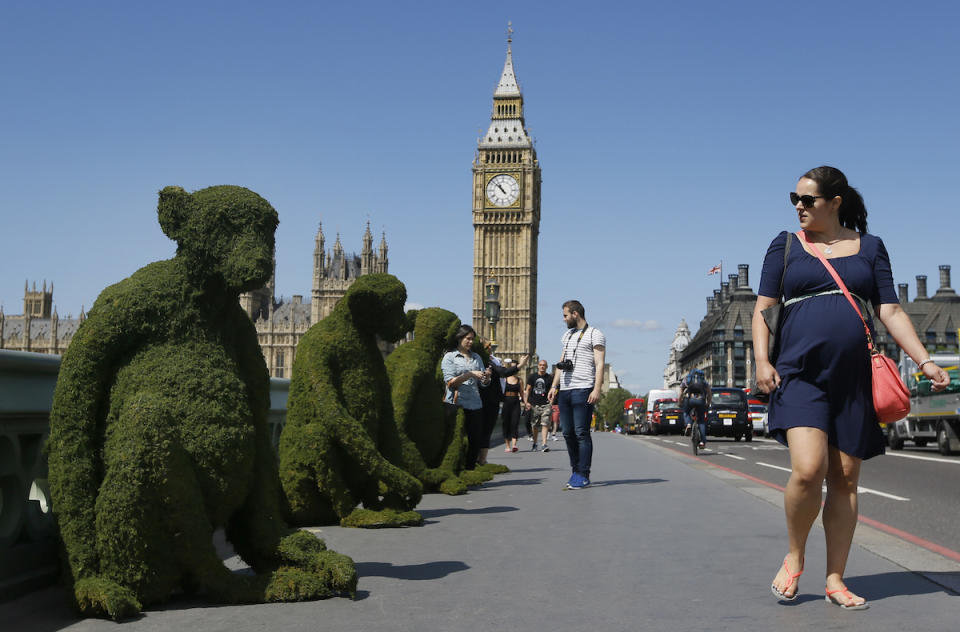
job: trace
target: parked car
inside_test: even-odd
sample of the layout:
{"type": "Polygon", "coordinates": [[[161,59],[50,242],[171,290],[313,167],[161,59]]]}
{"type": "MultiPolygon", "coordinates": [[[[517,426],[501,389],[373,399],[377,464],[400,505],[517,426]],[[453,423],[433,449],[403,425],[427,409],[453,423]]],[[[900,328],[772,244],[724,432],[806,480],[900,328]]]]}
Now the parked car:
{"type": "Polygon", "coordinates": [[[766,420],[768,411],[767,406],[761,403],[755,403],[751,401],[749,404],[749,414],[752,424],[753,435],[765,435],[766,420]]]}
{"type": "Polygon", "coordinates": [[[747,396],[742,389],[725,387],[712,387],[711,402],[707,412],[707,436],[733,437],[736,442],[743,438],[747,441],[752,441],[753,429],[749,414],[749,410],[747,396]]]}
{"type": "Polygon", "coordinates": [[[673,398],[659,400],[655,403],[651,424],[654,434],[678,434],[682,433],[684,421],[682,411],[680,408],[678,400],[673,398]]]}

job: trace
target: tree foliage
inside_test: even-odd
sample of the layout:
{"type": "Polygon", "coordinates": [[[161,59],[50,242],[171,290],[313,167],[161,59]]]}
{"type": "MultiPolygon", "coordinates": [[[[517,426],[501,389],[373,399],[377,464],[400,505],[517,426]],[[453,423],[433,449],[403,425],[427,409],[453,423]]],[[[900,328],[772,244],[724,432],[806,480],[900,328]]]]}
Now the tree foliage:
{"type": "Polygon", "coordinates": [[[623,413],[623,406],[625,401],[635,396],[627,390],[619,387],[610,390],[602,396],[597,405],[597,413],[598,421],[610,428],[614,427],[621,422],[623,413]]]}

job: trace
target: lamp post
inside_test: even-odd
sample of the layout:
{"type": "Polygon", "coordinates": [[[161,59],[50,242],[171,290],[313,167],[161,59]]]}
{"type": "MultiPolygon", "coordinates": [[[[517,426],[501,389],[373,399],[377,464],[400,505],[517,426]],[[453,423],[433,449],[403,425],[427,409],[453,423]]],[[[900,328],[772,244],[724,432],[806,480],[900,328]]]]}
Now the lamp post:
{"type": "Polygon", "coordinates": [[[491,347],[491,352],[495,351],[497,345],[496,340],[496,325],[500,318],[500,305],[499,298],[500,286],[496,279],[488,279],[485,284],[484,312],[491,329],[490,341],[491,347]]]}

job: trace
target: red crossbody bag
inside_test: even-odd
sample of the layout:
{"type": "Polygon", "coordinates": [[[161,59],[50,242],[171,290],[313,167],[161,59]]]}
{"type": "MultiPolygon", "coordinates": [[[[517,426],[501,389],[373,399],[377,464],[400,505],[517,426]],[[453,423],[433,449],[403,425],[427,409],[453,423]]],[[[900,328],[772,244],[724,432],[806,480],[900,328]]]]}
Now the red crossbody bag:
{"type": "Polygon", "coordinates": [[[873,400],[875,412],[880,423],[890,423],[906,416],[910,410],[910,394],[900,377],[897,367],[891,359],[879,352],[874,345],[870,331],[860,309],[836,271],[821,253],[817,247],[807,239],[805,232],[801,230],[795,234],[810,246],[811,250],[823,264],[858,315],[863,323],[866,336],[871,367],[873,400]]]}

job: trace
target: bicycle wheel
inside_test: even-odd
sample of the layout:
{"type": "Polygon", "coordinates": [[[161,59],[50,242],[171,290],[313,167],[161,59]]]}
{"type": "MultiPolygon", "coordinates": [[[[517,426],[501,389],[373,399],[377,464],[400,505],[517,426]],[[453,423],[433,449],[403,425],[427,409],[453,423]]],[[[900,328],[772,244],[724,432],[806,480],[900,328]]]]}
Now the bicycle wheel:
{"type": "Polygon", "coordinates": [[[692,429],[691,435],[692,451],[695,456],[698,455],[700,436],[699,422],[696,415],[691,415],[692,429]]]}

